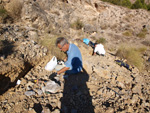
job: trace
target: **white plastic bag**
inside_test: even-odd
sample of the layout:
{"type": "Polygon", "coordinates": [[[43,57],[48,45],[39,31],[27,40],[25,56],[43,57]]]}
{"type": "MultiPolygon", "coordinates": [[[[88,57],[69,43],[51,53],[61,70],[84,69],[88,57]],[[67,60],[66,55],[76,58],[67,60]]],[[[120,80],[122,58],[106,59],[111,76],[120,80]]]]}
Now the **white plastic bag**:
{"type": "Polygon", "coordinates": [[[53,58],[46,64],[45,68],[47,71],[51,71],[56,67],[57,63],[57,59],[54,55],[53,58]]]}
{"type": "Polygon", "coordinates": [[[95,48],[94,52],[97,52],[100,56],[100,54],[105,55],[105,53],[106,53],[103,45],[101,44],[97,44],[95,48]]]}
{"type": "Polygon", "coordinates": [[[45,91],[49,92],[54,93],[58,92],[60,89],[61,88],[59,84],[58,84],[53,81],[48,81],[45,88],[45,91]]]}

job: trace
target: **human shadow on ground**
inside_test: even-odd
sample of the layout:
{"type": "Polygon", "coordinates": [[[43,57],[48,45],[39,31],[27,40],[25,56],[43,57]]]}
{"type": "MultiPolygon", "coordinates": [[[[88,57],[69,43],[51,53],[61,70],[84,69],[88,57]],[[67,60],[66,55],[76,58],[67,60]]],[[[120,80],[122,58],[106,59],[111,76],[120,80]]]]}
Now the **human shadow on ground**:
{"type": "Polygon", "coordinates": [[[84,71],[77,74],[71,74],[66,78],[64,80],[64,84],[63,97],[59,100],[61,100],[61,113],[94,113],[94,106],[92,104],[92,96],[90,96],[89,90],[86,83],[88,81],[89,77],[89,76],[85,69],[81,69],[84,71]]]}
{"type": "Polygon", "coordinates": [[[33,109],[34,109],[36,113],[41,113],[43,109],[41,104],[39,103],[35,103],[33,107],[33,109]]]}
{"type": "Polygon", "coordinates": [[[10,81],[10,77],[5,77],[4,75],[0,75],[0,95],[1,95],[7,91],[11,82],[10,81]]]}
{"type": "Polygon", "coordinates": [[[9,55],[10,55],[15,51],[13,50],[15,46],[14,47],[14,42],[13,42],[6,40],[1,40],[0,43],[0,56],[4,56],[5,58],[9,55]]]}

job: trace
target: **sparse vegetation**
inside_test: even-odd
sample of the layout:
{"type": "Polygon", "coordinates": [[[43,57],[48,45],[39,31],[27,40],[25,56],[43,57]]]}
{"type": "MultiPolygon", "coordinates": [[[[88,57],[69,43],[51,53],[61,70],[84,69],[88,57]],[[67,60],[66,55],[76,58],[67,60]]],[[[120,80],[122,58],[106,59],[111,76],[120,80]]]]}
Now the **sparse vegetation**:
{"type": "Polygon", "coordinates": [[[6,14],[7,12],[1,4],[0,6],[0,16],[2,16],[6,14]]]}
{"type": "Polygon", "coordinates": [[[96,39],[96,43],[106,44],[104,43],[106,43],[106,39],[102,37],[100,38],[97,40],[96,39]]]}
{"type": "Polygon", "coordinates": [[[118,56],[123,59],[126,59],[128,64],[130,65],[134,65],[135,66],[140,70],[142,70],[144,67],[144,63],[142,57],[142,53],[146,51],[146,48],[142,47],[143,48],[128,47],[127,48],[127,44],[126,46],[121,46],[116,53],[116,56],[118,56]]]}
{"type": "Polygon", "coordinates": [[[136,0],[132,5],[130,1],[131,0],[103,0],[101,1],[108,2],[109,2],[116,5],[122,6],[133,9],[141,9],[142,8],[143,9],[150,10],[150,4],[146,5],[145,0],[136,0]]]}
{"type": "Polygon", "coordinates": [[[103,0],[101,1],[108,2],[109,2],[113,4],[122,6],[130,8],[132,5],[130,1],[131,0],[103,0]]]}
{"type": "Polygon", "coordinates": [[[126,31],[122,34],[125,36],[132,36],[132,31],[128,30],[129,31],[126,31]]]}
{"type": "Polygon", "coordinates": [[[130,0],[122,0],[121,5],[122,6],[126,7],[131,8],[132,4],[131,4],[130,0]]]}
{"type": "Polygon", "coordinates": [[[83,24],[82,21],[79,20],[81,19],[77,19],[74,23],[71,24],[71,28],[77,29],[78,30],[83,28],[83,24]]]}
{"type": "Polygon", "coordinates": [[[145,37],[147,33],[147,29],[145,28],[143,29],[142,29],[140,33],[136,35],[140,38],[145,38],[145,37]]]}
{"type": "Polygon", "coordinates": [[[6,8],[5,10],[4,8],[1,4],[0,7],[0,23],[5,23],[6,18],[8,18],[8,15],[9,17],[7,10],[6,12],[6,8]]]}
{"type": "Polygon", "coordinates": [[[9,1],[11,2],[6,5],[6,9],[9,13],[11,17],[15,20],[20,19],[21,15],[22,5],[23,5],[21,1],[19,0],[11,0],[13,1],[9,1]]]}
{"type": "Polygon", "coordinates": [[[146,40],[141,43],[146,46],[150,46],[150,40],[146,40]]]}
{"type": "Polygon", "coordinates": [[[60,51],[60,49],[55,46],[55,42],[57,38],[56,36],[49,36],[47,33],[40,42],[43,46],[47,47],[49,51],[49,53],[55,56],[59,59],[64,59],[65,58],[65,54],[64,53],[60,51]]]}
{"type": "Polygon", "coordinates": [[[143,9],[147,9],[147,7],[145,3],[145,0],[136,0],[136,1],[132,6],[131,8],[134,9],[138,9],[142,8],[143,9]]]}
{"type": "Polygon", "coordinates": [[[94,36],[89,37],[94,40],[96,40],[96,37],[94,36]]]}

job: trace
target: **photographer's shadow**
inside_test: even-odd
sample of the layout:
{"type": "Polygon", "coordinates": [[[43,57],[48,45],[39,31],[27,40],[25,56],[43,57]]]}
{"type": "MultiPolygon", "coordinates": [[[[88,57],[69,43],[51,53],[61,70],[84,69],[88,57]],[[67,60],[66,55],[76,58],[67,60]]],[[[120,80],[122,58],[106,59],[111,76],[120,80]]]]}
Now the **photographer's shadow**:
{"type": "Polygon", "coordinates": [[[61,99],[61,113],[94,113],[94,108],[92,104],[92,97],[90,95],[89,90],[86,84],[87,80],[88,82],[89,76],[85,70],[83,68],[83,72],[81,72],[77,74],[73,74],[68,76],[68,78],[66,78],[64,82],[65,82],[64,84],[63,97],[61,99]]]}

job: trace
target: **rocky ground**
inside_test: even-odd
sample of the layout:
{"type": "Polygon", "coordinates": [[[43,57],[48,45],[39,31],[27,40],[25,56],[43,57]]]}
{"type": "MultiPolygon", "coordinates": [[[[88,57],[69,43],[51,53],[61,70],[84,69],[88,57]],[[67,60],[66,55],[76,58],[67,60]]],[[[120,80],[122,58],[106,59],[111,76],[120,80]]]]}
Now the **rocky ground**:
{"type": "Polygon", "coordinates": [[[21,20],[12,24],[1,24],[0,29],[1,44],[5,44],[4,48],[0,48],[0,95],[0,113],[10,112],[25,113],[29,112],[33,113],[35,112],[40,113],[44,110],[44,113],[58,113],[62,112],[69,113],[112,113],[117,112],[121,113],[130,112],[150,112],[150,90],[149,86],[150,76],[149,68],[143,72],[139,72],[137,68],[133,66],[131,71],[123,67],[121,67],[114,61],[120,59],[114,55],[114,54],[121,43],[126,43],[141,46],[145,46],[148,48],[143,58],[147,63],[147,68],[150,64],[148,59],[150,56],[150,47],[149,37],[150,29],[149,31],[150,19],[149,12],[142,10],[131,10],[124,8],[115,6],[95,0],[72,1],[68,0],[67,2],[49,0],[45,0],[44,2],[28,0],[22,0],[23,4],[21,20]],[[84,70],[80,73],[76,75],[72,75],[64,79],[62,76],[58,76],[52,79],[50,76],[53,72],[49,72],[44,69],[46,63],[52,58],[52,54],[48,54],[48,49],[38,43],[41,37],[46,35],[44,34],[53,35],[62,35],[67,37],[69,41],[75,43],[80,49],[82,54],[84,70]],[[107,41],[105,46],[106,52],[106,56],[91,56],[92,49],[80,42],[73,40],[80,37],[87,37],[94,41],[99,38],[104,37],[107,41]],[[73,22],[78,18],[83,20],[84,26],[82,30],[75,30],[69,26],[73,22]],[[143,28],[145,24],[148,31],[145,39],[138,38],[137,35],[143,28]],[[52,93],[45,91],[48,83],[54,83],[54,87],[50,88],[56,90],[52,93]],[[132,36],[125,36],[122,34],[128,30],[134,31],[132,36]],[[21,84],[17,84],[18,80],[20,80],[21,84]],[[33,81],[39,79],[39,82],[33,81]]]}

